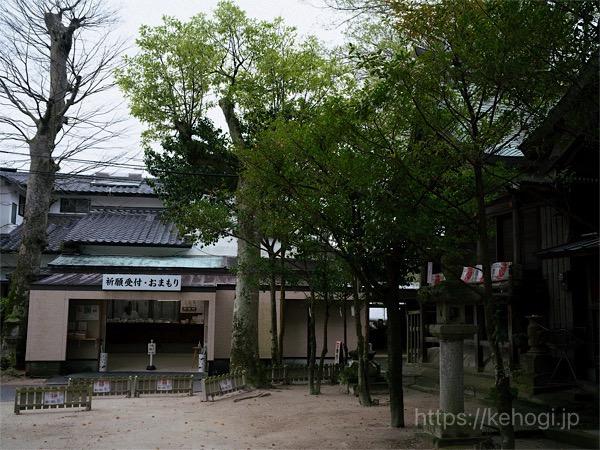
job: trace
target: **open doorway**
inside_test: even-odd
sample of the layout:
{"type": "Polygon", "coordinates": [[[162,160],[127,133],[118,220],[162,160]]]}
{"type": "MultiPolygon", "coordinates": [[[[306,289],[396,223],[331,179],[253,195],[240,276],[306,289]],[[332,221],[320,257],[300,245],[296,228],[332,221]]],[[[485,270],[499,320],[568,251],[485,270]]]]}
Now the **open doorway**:
{"type": "Polygon", "coordinates": [[[387,321],[387,309],[381,305],[372,305],[369,309],[369,342],[371,345],[372,350],[379,354],[385,354],[387,351],[387,337],[386,333],[387,321]]]}
{"type": "Polygon", "coordinates": [[[195,347],[201,346],[204,342],[204,301],[198,301],[122,300],[116,299],[107,302],[106,315],[105,348],[109,356],[108,371],[143,370],[149,363],[148,346],[151,342],[155,344],[156,352],[153,356],[153,362],[160,371],[194,371],[197,361],[193,361],[195,347]]]}

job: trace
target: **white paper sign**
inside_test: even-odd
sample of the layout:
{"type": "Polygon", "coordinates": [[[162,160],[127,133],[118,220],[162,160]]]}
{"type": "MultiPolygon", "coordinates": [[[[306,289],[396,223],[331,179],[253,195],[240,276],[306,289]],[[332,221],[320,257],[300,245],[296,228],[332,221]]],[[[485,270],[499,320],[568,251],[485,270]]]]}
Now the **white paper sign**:
{"type": "Polygon", "coordinates": [[[110,392],[110,381],[106,380],[101,380],[99,381],[95,381],[93,385],[93,392],[99,393],[103,393],[110,392]]]}
{"type": "Polygon", "coordinates": [[[160,391],[169,391],[173,390],[172,381],[171,379],[165,379],[163,380],[157,380],[156,390],[160,391]]]}
{"type": "Polygon", "coordinates": [[[227,380],[222,380],[219,385],[221,390],[224,391],[228,391],[232,390],[232,381],[229,379],[225,379],[227,380]]]}
{"type": "Polygon", "coordinates": [[[44,395],[44,404],[51,405],[60,405],[64,404],[65,400],[64,396],[64,392],[45,392],[44,395]]]}

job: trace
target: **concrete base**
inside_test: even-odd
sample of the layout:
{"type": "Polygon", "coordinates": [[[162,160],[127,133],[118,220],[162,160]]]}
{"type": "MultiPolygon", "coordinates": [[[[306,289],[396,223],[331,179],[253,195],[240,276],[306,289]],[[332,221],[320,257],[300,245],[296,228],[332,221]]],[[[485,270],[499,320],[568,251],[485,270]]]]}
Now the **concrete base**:
{"type": "Polygon", "coordinates": [[[424,421],[423,428],[425,435],[430,438],[435,444],[437,448],[461,445],[468,445],[472,446],[483,440],[480,430],[476,429],[477,425],[473,423],[473,418],[464,413],[454,414],[439,411],[427,415],[424,421]]]}
{"type": "Polygon", "coordinates": [[[553,368],[553,362],[551,357],[548,353],[544,352],[528,352],[521,355],[520,359],[520,363],[521,369],[524,373],[529,374],[538,374],[548,372],[552,372],[553,368]]]}
{"type": "Polygon", "coordinates": [[[514,379],[514,384],[520,391],[531,394],[542,392],[548,387],[548,382],[552,372],[552,359],[548,353],[544,352],[528,352],[520,356],[521,373],[514,379]]]}

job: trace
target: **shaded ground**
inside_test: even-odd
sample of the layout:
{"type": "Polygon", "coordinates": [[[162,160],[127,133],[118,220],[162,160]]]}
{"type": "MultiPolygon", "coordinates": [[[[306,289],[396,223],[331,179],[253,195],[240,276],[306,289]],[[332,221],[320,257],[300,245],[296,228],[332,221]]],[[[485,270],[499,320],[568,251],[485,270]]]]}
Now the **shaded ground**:
{"type": "MultiPolygon", "coordinates": [[[[18,415],[13,413],[13,403],[10,399],[16,385],[43,384],[45,380],[3,379],[1,386],[4,400],[0,404],[0,449],[86,449],[197,449],[208,448],[231,449],[328,449],[341,448],[364,449],[421,449],[434,448],[433,442],[422,434],[423,415],[438,408],[438,395],[406,388],[405,393],[405,409],[406,427],[400,430],[389,427],[389,405],[386,393],[374,394],[380,405],[366,408],[359,405],[358,400],[338,386],[324,385],[322,395],[310,396],[306,385],[281,386],[268,390],[239,393],[220,398],[212,402],[201,402],[199,395],[189,396],[176,394],[143,396],[139,398],[111,397],[94,397],[91,411],[76,409],[25,411],[18,415]]],[[[571,446],[546,439],[532,438],[520,438],[517,443],[518,448],[542,448],[565,449],[571,446]]],[[[467,401],[466,411],[475,414],[481,406],[467,401]]]]}

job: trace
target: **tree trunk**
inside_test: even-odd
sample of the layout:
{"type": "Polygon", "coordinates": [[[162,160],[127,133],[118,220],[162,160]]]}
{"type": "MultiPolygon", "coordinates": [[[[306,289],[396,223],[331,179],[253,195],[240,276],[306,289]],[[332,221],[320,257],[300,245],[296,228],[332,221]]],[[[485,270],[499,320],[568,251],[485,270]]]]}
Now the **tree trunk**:
{"type": "Polygon", "coordinates": [[[355,322],[355,330],[357,338],[358,377],[358,391],[359,401],[362,406],[372,406],[372,401],[370,395],[370,388],[368,376],[368,359],[367,344],[363,335],[361,315],[363,303],[358,291],[358,284],[355,279],[353,293],[354,316],[355,322]]]}
{"type": "Polygon", "coordinates": [[[66,100],[67,94],[71,91],[71,97],[75,96],[79,86],[68,86],[67,65],[73,39],[73,34],[82,24],[83,19],[75,19],[67,26],[63,26],[61,14],[47,12],[44,16],[45,23],[50,39],[49,77],[50,81],[48,102],[43,116],[36,120],[36,135],[29,141],[30,161],[30,173],[27,184],[26,202],[23,220],[23,230],[16,267],[11,279],[8,304],[8,315],[19,327],[16,340],[9,351],[12,361],[21,369],[24,365],[24,351],[26,342],[30,283],[39,277],[41,258],[46,245],[46,229],[55,175],[59,168],[52,158],[57,136],[62,128],[65,115],[70,104],[66,100]]]}
{"type": "Polygon", "coordinates": [[[341,351],[340,364],[345,365],[347,361],[348,357],[348,345],[347,347],[348,337],[347,306],[347,298],[344,296],[342,313],[343,319],[343,341],[341,351]]]}
{"type": "Polygon", "coordinates": [[[402,375],[403,377],[403,357],[402,344],[404,340],[404,318],[400,309],[397,296],[393,297],[394,290],[392,287],[390,295],[391,298],[387,298],[385,303],[388,316],[386,333],[387,337],[388,361],[388,384],[390,399],[390,418],[392,427],[405,427],[402,375]]]}
{"type": "MultiPolygon", "coordinates": [[[[268,386],[268,381],[260,360],[258,336],[259,277],[254,268],[260,257],[260,240],[256,232],[254,212],[246,205],[239,202],[237,215],[238,231],[237,257],[238,266],[232,324],[232,333],[230,357],[230,370],[245,370],[249,386],[259,387],[268,386]]],[[[234,105],[229,98],[224,98],[219,102],[227,123],[233,144],[241,148],[246,147],[242,134],[240,125],[234,110],[234,105]]],[[[244,192],[248,187],[248,182],[241,175],[238,182],[239,198],[244,198],[244,192]]]]}
{"type": "MultiPolygon", "coordinates": [[[[9,356],[15,367],[22,369],[25,363],[24,356],[27,332],[30,284],[39,278],[42,254],[46,246],[46,231],[51,200],[51,196],[56,172],[58,168],[50,157],[48,149],[53,147],[53,143],[49,144],[37,137],[30,145],[30,152],[32,156],[30,164],[30,174],[27,185],[26,201],[21,242],[15,270],[12,274],[9,295],[9,315],[18,329],[16,341],[10,342],[9,356]],[[48,157],[39,157],[44,154],[48,157]]],[[[11,332],[7,327],[6,331],[11,332]]]]}
{"type": "Polygon", "coordinates": [[[238,263],[238,269],[233,310],[232,331],[230,361],[230,371],[245,370],[249,386],[260,387],[268,385],[267,378],[260,360],[258,341],[258,321],[259,291],[258,286],[259,274],[255,273],[253,268],[260,257],[259,247],[255,244],[257,240],[252,241],[253,235],[251,226],[248,231],[248,225],[238,218],[239,230],[238,249],[237,253],[238,263]]]}
{"type": "Polygon", "coordinates": [[[325,358],[328,352],[327,342],[328,338],[328,325],[330,314],[330,309],[329,292],[326,290],[324,293],[325,314],[323,328],[323,344],[321,352],[320,357],[317,376],[317,388],[316,390],[317,394],[320,394],[321,387],[321,383],[323,378],[323,374],[325,358]]]}
{"type": "Polygon", "coordinates": [[[277,313],[276,288],[276,256],[273,248],[269,248],[269,258],[270,262],[269,266],[270,270],[269,279],[270,285],[271,325],[270,336],[271,334],[271,365],[278,365],[279,363],[278,359],[280,354],[278,348],[278,318],[277,313]]]}
{"type": "Polygon", "coordinates": [[[316,352],[316,323],[314,307],[315,305],[315,296],[311,288],[311,294],[309,304],[309,369],[308,373],[309,383],[309,393],[312,395],[316,395],[320,393],[316,390],[315,378],[316,352]]]}
{"type": "MultiPolygon", "coordinates": [[[[480,258],[484,281],[484,292],[483,297],[486,333],[495,372],[494,398],[497,411],[500,416],[512,417],[512,396],[509,376],[506,371],[501,345],[499,338],[500,325],[495,316],[495,307],[493,296],[491,274],[491,261],[488,244],[489,240],[485,204],[485,195],[481,162],[479,160],[474,166],[475,181],[478,206],[478,226],[480,246],[480,258]]],[[[511,449],[515,448],[514,424],[510,421],[502,421],[499,425],[500,429],[502,448],[511,449]]]]}
{"type": "Polygon", "coordinates": [[[286,291],[285,288],[286,283],[285,270],[285,251],[282,247],[281,252],[281,271],[280,294],[280,301],[279,324],[278,360],[277,361],[279,365],[283,365],[283,350],[284,346],[285,326],[286,291]]]}

